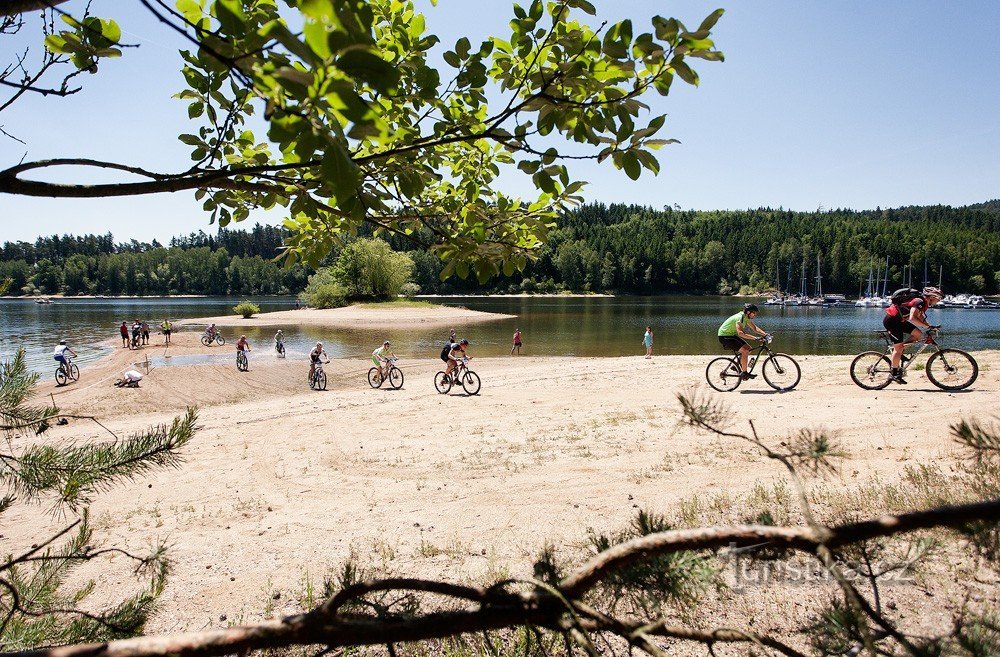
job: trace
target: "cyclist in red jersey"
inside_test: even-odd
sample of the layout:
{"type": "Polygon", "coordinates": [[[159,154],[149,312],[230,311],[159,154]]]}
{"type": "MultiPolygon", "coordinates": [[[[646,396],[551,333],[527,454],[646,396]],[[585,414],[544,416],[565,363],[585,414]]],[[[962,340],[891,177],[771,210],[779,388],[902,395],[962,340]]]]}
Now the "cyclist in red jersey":
{"type": "Polygon", "coordinates": [[[891,304],[886,311],[883,321],[883,325],[888,332],[894,344],[891,362],[891,372],[893,380],[901,385],[906,383],[901,374],[901,361],[905,346],[921,339],[922,332],[932,328],[926,319],[926,310],[940,301],[944,297],[939,288],[933,287],[925,287],[919,296],[900,305],[891,304]]]}

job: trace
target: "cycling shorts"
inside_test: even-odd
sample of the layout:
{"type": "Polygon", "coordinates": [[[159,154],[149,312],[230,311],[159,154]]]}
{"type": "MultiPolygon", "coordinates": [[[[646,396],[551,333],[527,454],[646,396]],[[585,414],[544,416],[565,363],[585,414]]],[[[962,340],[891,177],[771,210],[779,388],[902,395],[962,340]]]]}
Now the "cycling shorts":
{"type": "Polygon", "coordinates": [[[886,314],[883,320],[883,326],[888,332],[893,343],[897,344],[905,342],[906,340],[913,331],[919,328],[907,320],[903,320],[899,315],[894,316],[886,314]]]}
{"type": "Polygon", "coordinates": [[[749,346],[747,342],[738,336],[718,336],[720,344],[726,349],[732,351],[737,351],[745,346],[749,346]]]}

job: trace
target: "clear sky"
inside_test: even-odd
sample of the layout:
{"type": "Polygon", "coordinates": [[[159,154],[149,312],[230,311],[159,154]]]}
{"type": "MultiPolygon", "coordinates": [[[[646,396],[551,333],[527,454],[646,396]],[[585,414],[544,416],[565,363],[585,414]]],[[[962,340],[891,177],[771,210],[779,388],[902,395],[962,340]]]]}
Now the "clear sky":
{"type": "MultiPolygon", "coordinates": [[[[677,82],[668,98],[650,97],[655,113],[669,113],[665,134],[683,142],[659,151],[662,173],[633,181],[607,165],[573,165],[574,176],[591,182],[584,192],[588,200],[701,209],[740,209],[763,206],[808,210],[843,207],[862,209],[927,204],[962,205],[1000,198],[1000,42],[994,31],[1000,23],[1000,3],[993,0],[839,0],[745,0],[707,3],[699,0],[594,0],[601,21],[632,17],[638,31],[647,31],[652,14],[673,15],[693,28],[717,6],[727,10],[715,29],[716,44],[727,55],[724,63],[693,61],[702,78],[698,90],[677,82]]],[[[0,115],[0,126],[25,142],[26,146],[0,135],[0,169],[24,159],[76,156],[124,162],[166,172],[184,169],[190,149],[176,140],[177,133],[192,132],[184,103],[170,98],[181,87],[177,39],[147,15],[137,2],[93,0],[93,14],[118,18],[127,40],[142,45],[119,60],[105,63],[97,76],[81,76],[85,90],[66,99],[28,95],[0,115]]],[[[112,231],[117,239],[160,239],[201,229],[214,230],[191,192],[115,199],[55,200],[0,196],[0,240],[34,239],[40,234],[112,231]]],[[[448,45],[464,34],[475,42],[490,33],[505,34],[511,4],[492,0],[440,0],[436,8],[422,0],[429,28],[448,45]]],[[[16,38],[0,42],[0,63],[25,44],[16,38]]],[[[530,195],[527,183],[513,177],[504,181],[512,192],[530,195]]],[[[281,216],[261,213],[250,220],[277,222],[281,216]]],[[[75,0],[62,6],[77,13],[85,3],[75,0]]],[[[95,173],[87,182],[115,179],[95,173]]]]}

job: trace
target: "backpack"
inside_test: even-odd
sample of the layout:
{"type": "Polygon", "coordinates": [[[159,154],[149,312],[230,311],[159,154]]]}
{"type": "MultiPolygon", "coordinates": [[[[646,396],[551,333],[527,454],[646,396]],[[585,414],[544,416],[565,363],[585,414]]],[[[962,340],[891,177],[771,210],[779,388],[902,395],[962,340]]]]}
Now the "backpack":
{"type": "Polygon", "coordinates": [[[892,305],[901,307],[905,304],[917,298],[921,297],[920,291],[913,288],[900,288],[893,292],[890,297],[892,305]]]}
{"type": "Polygon", "coordinates": [[[447,343],[444,347],[441,352],[440,357],[442,361],[447,362],[449,354],[453,346],[453,343],[447,343]]]}

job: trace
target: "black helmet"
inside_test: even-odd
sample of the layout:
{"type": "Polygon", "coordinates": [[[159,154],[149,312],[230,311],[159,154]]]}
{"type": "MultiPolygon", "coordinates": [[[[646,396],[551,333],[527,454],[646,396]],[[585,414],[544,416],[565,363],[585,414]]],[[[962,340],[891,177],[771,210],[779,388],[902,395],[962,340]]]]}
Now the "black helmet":
{"type": "Polygon", "coordinates": [[[465,345],[466,346],[470,344],[468,340],[466,339],[462,339],[460,342],[461,345],[465,345]]]}
{"type": "Polygon", "coordinates": [[[752,303],[746,303],[743,307],[743,312],[759,312],[758,306],[752,303]]]}

